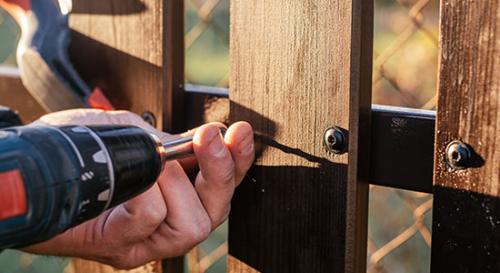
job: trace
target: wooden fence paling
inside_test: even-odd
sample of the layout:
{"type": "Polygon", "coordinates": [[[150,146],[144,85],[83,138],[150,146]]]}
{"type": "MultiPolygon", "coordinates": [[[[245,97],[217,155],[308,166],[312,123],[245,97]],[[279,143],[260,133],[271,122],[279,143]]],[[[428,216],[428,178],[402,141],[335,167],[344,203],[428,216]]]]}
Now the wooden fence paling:
{"type": "Polygon", "coordinates": [[[441,42],[439,91],[435,153],[435,183],[431,271],[436,273],[445,272],[480,272],[484,273],[500,271],[500,196],[500,67],[500,3],[496,0],[470,1],[443,0],[441,6],[441,42]],[[444,161],[446,147],[452,140],[461,140],[469,145],[474,150],[473,167],[465,170],[450,172],[444,161]]]}
{"type": "MultiPolygon", "coordinates": [[[[76,0],[73,3],[73,13],[70,18],[70,25],[74,31],[72,37],[71,56],[76,68],[87,81],[102,88],[113,104],[120,109],[127,109],[139,114],[149,111],[156,116],[156,127],[175,132],[182,131],[184,64],[183,23],[184,11],[183,1],[153,0],[122,0],[100,1],[76,0]]],[[[109,267],[75,259],[72,265],[75,273],[96,271],[110,273],[115,271],[109,267]]],[[[182,258],[164,261],[164,271],[170,273],[182,272],[183,264],[182,258]]],[[[159,261],[133,272],[161,272],[161,262],[159,261]]]]}
{"type": "Polygon", "coordinates": [[[117,108],[130,110],[140,114],[145,111],[151,111],[156,117],[158,126],[163,127],[169,131],[178,131],[182,129],[183,117],[183,91],[184,74],[183,18],[184,10],[182,1],[153,0],[137,1],[91,1],[79,0],[73,2],[74,11],[70,18],[70,24],[74,32],[72,38],[71,57],[77,69],[86,80],[103,88],[105,92],[117,108]],[[175,112],[176,118],[172,118],[175,112]]]}
{"type": "Polygon", "coordinates": [[[229,221],[229,272],[365,272],[366,246],[367,185],[365,178],[368,174],[367,169],[371,94],[372,4],[370,0],[352,0],[288,1],[239,0],[231,2],[231,68],[230,121],[245,120],[251,122],[258,134],[259,159],[247,178],[236,192],[229,221]],[[323,147],[323,135],[326,129],[334,124],[349,131],[349,153],[341,156],[330,156],[323,147]]]}
{"type": "Polygon", "coordinates": [[[2,106],[6,106],[18,112],[24,122],[27,123],[38,119],[41,115],[46,114],[44,110],[38,103],[30,94],[23,85],[21,80],[18,75],[9,75],[11,76],[3,75],[0,68],[0,98],[9,98],[7,99],[2,99],[0,103],[2,106]]]}

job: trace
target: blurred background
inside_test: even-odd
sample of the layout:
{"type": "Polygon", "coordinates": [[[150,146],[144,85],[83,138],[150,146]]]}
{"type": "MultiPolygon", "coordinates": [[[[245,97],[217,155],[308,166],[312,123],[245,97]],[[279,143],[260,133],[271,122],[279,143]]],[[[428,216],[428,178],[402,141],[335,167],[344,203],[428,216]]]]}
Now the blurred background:
{"type": "MultiPolygon", "coordinates": [[[[373,103],[427,109],[434,109],[436,104],[439,4],[439,0],[375,0],[374,54],[373,77],[373,103]]],[[[368,272],[407,273],[423,273],[430,271],[430,260],[432,196],[428,194],[371,186],[369,207],[368,272]]],[[[186,27],[185,31],[186,55],[186,82],[193,84],[225,87],[229,87],[229,0],[186,0],[186,27]]],[[[191,252],[186,258],[187,271],[192,272],[225,272],[225,259],[227,251],[227,225],[223,225],[205,242],[191,252]]],[[[13,251],[4,251],[0,256],[0,271],[10,273],[27,273],[35,272],[46,273],[63,272],[69,260],[61,258],[41,257],[13,251]]],[[[16,66],[15,49],[19,34],[19,28],[4,11],[0,9],[0,65],[16,66]]]]}

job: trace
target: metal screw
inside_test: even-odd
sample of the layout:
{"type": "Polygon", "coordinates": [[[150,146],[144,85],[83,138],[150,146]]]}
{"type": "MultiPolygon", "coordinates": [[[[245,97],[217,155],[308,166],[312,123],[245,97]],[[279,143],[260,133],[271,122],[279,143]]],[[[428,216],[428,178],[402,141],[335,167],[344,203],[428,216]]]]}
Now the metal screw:
{"type": "Polygon", "coordinates": [[[154,114],[148,111],[145,111],[141,116],[144,121],[148,123],[154,127],[156,126],[156,118],[154,114]]]}
{"type": "Polygon", "coordinates": [[[460,141],[456,140],[448,144],[446,148],[446,161],[451,168],[455,170],[461,170],[467,168],[469,164],[471,159],[472,153],[469,147],[464,143],[460,141]]]}
{"type": "Polygon", "coordinates": [[[341,154],[345,153],[346,147],[346,138],[344,133],[340,128],[336,127],[332,127],[332,128],[327,129],[324,134],[324,144],[327,150],[328,151],[335,154],[341,154]]]}

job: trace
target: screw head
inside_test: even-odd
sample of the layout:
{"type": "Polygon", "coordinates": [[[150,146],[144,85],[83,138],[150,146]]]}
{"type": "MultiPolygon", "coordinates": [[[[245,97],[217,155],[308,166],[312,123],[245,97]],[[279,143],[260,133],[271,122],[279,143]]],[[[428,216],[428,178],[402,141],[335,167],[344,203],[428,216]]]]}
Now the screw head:
{"type": "Polygon", "coordinates": [[[336,127],[332,127],[327,129],[324,134],[324,138],[323,141],[325,146],[327,150],[328,151],[335,154],[341,154],[345,153],[346,147],[346,138],[344,133],[340,128],[336,127]]]}
{"type": "Polygon", "coordinates": [[[456,140],[448,144],[446,148],[446,152],[445,157],[447,163],[452,169],[457,170],[461,170],[467,168],[469,164],[471,159],[472,153],[469,147],[464,143],[460,141],[456,140]]]}
{"type": "Polygon", "coordinates": [[[141,116],[144,121],[148,123],[154,127],[156,127],[156,119],[155,115],[151,112],[149,111],[143,112],[141,116]]]}

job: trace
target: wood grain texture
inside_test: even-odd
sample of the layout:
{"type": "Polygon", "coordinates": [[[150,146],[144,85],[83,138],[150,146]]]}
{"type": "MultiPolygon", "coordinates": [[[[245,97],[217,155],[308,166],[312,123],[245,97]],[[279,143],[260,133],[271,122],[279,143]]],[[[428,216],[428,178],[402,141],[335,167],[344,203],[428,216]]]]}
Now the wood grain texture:
{"type": "Polygon", "coordinates": [[[214,122],[220,122],[229,125],[229,99],[225,98],[219,98],[207,96],[191,96],[187,95],[186,98],[185,118],[186,124],[186,128],[195,128],[205,123],[214,122]]]}
{"type": "Polygon", "coordinates": [[[235,194],[229,222],[229,253],[234,258],[230,265],[231,272],[249,272],[247,267],[263,272],[365,272],[366,253],[367,169],[371,91],[372,1],[352,1],[330,0],[308,1],[290,1],[238,0],[231,3],[231,64],[230,121],[245,120],[252,124],[257,133],[258,160],[235,194]],[[326,129],[335,125],[349,131],[349,155],[333,156],[323,148],[323,134],[326,129]],[[237,266],[240,260],[246,266],[237,266]]]}
{"type": "Polygon", "coordinates": [[[441,43],[439,89],[435,159],[435,189],[434,200],[432,252],[431,268],[432,272],[500,272],[500,180],[500,17],[500,3],[496,0],[473,1],[443,0],[441,7],[441,43]],[[452,140],[462,140],[474,150],[471,169],[450,172],[444,161],[445,148],[452,140]]]}
{"type": "Polygon", "coordinates": [[[243,262],[230,255],[229,255],[227,259],[228,271],[229,272],[249,273],[257,273],[260,271],[258,271],[253,268],[249,266],[243,262]]]}
{"type": "Polygon", "coordinates": [[[2,76],[0,70],[0,105],[6,106],[18,112],[22,119],[24,123],[28,123],[35,120],[45,113],[43,109],[36,101],[26,89],[23,85],[20,78],[17,76],[2,76]]]}
{"type": "MultiPolygon", "coordinates": [[[[184,10],[183,1],[151,0],[74,0],[73,5],[73,12],[70,18],[70,25],[73,31],[70,53],[72,61],[85,80],[95,86],[100,86],[116,108],[130,110],[138,114],[148,111],[154,114],[157,127],[172,132],[182,131],[183,113],[184,49],[183,36],[184,10]]],[[[73,264],[75,273],[96,271],[110,273],[115,271],[108,267],[92,263],[79,262],[73,264]]],[[[182,272],[182,258],[165,261],[165,272],[182,272]]],[[[145,267],[137,272],[161,272],[161,260],[145,267]]]]}
{"type": "Polygon", "coordinates": [[[157,262],[153,262],[137,268],[132,270],[118,270],[111,267],[96,262],[75,258],[74,257],[65,269],[63,273],[79,273],[83,272],[102,273],[161,273],[162,271],[161,263],[157,262]]]}
{"type": "Polygon", "coordinates": [[[74,31],[72,36],[71,57],[77,69],[88,82],[103,88],[106,94],[117,108],[130,110],[140,114],[145,111],[151,111],[156,117],[158,126],[170,131],[182,131],[183,99],[182,92],[184,77],[184,64],[183,21],[184,8],[183,1],[149,0],[108,0],[104,1],[90,0],[73,0],[74,12],[70,18],[70,25],[74,31]]]}

